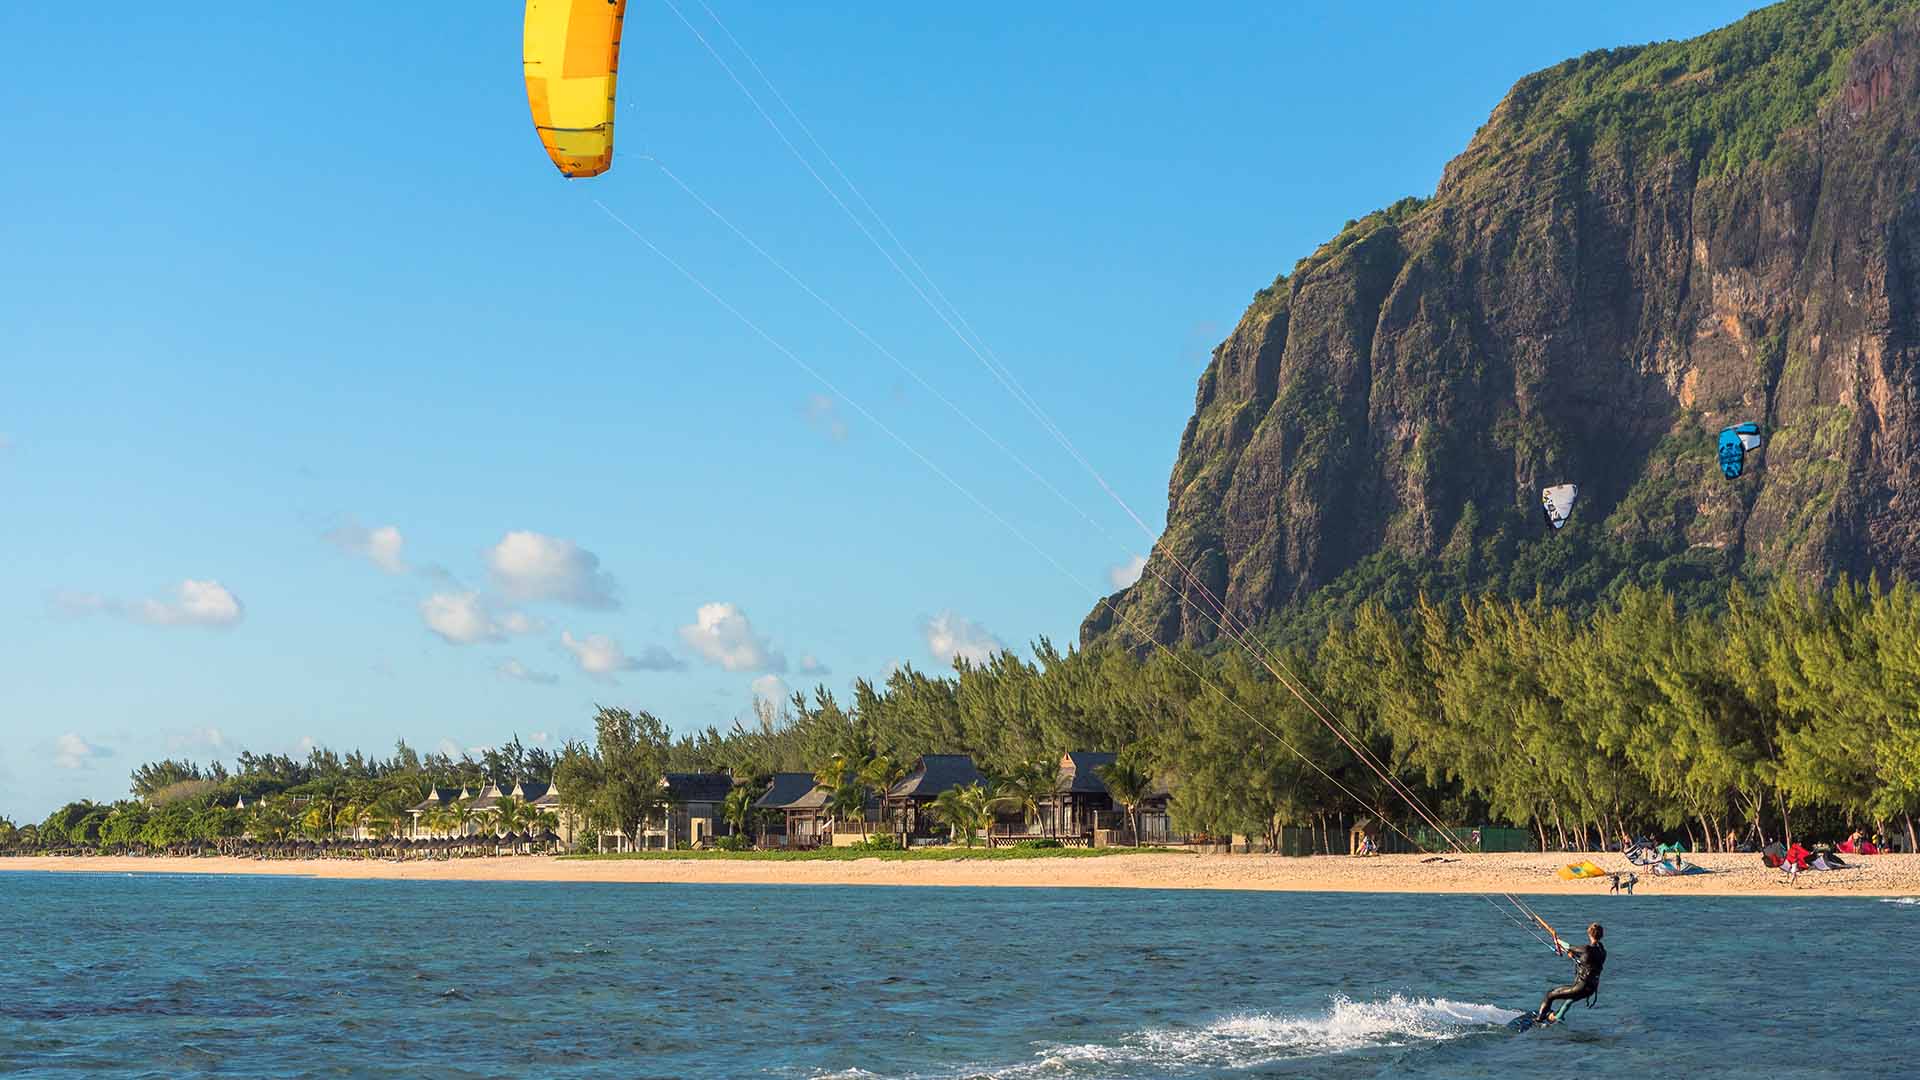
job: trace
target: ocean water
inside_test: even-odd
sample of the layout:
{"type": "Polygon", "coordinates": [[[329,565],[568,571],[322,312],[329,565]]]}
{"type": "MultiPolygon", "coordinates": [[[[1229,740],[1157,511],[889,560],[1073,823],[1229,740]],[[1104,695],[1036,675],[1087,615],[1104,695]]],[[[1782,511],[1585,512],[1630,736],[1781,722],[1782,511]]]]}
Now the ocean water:
{"type": "Polygon", "coordinates": [[[1597,917],[1607,925],[1610,959],[1597,1009],[1574,1008],[1563,1027],[1516,1037],[1502,1025],[1568,974],[1568,966],[1476,897],[1134,891],[428,883],[0,872],[0,1073],[24,1077],[286,1077],[947,1078],[951,1080],[1317,1077],[1911,1077],[1920,1071],[1920,904],[1841,899],[1547,898],[1536,903],[1567,937],[1597,917]]]}

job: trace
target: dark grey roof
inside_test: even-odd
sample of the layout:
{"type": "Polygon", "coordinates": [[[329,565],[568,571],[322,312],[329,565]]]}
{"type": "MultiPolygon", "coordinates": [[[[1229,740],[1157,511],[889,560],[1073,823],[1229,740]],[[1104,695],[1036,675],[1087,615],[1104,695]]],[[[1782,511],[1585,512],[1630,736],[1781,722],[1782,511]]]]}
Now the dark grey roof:
{"type": "Polygon", "coordinates": [[[441,787],[435,787],[421,802],[410,808],[412,812],[424,812],[436,806],[451,802],[460,795],[460,789],[441,787]]]}
{"type": "Polygon", "coordinates": [[[968,754],[950,755],[923,755],[913,773],[889,790],[889,797],[928,800],[935,798],[943,791],[984,780],[968,754]]]}
{"type": "Polygon", "coordinates": [[[1118,756],[1114,753],[1096,752],[1070,752],[1064,755],[1066,763],[1055,786],[1055,791],[1088,794],[1108,794],[1107,787],[1097,770],[1113,764],[1118,756]]]}
{"type": "Polygon", "coordinates": [[[490,809],[494,807],[502,793],[496,785],[488,784],[482,791],[478,797],[474,798],[469,806],[470,810],[477,811],[490,809]]]}
{"type": "MultiPolygon", "coordinates": [[[[808,807],[797,805],[818,787],[812,774],[799,772],[775,773],[767,791],[754,804],[756,808],[768,810],[801,809],[808,807]]],[[[825,794],[822,788],[820,802],[813,805],[824,805],[825,794]]]]}
{"type": "Polygon", "coordinates": [[[667,788],[670,798],[679,803],[704,802],[718,802],[724,800],[734,785],[730,773],[715,773],[665,773],[662,779],[662,785],[667,788]]]}
{"type": "Polygon", "coordinates": [[[538,801],[552,786],[548,783],[522,781],[515,784],[520,797],[524,802],[531,803],[538,801]]]}

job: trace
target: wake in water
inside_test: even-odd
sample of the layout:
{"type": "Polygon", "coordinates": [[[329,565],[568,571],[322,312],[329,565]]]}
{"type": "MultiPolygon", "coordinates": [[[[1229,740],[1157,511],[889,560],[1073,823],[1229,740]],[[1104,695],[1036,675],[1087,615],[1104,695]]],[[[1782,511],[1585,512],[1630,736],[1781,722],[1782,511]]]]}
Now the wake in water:
{"type": "MultiPolygon", "coordinates": [[[[1396,995],[1384,1001],[1362,1003],[1336,997],[1325,1012],[1305,1015],[1235,1014],[1198,1027],[1154,1028],[1133,1033],[1111,1043],[1060,1044],[1042,1049],[1033,1061],[998,1067],[975,1067],[900,1080],[1037,1080],[1080,1077],[1157,1078],[1205,1075],[1252,1068],[1287,1060],[1446,1040],[1502,1027],[1520,1012],[1491,1005],[1455,1002],[1447,999],[1412,999],[1396,995]]],[[[827,1075],[819,1080],[881,1080],[877,1074],[857,1069],[827,1075]]]]}
{"type": "Polygon", "coordinates": [[[1900,897],[1898,898],[1883,898],[1880,902],[1885,903],[1909,906],[1920,906],[1920,897],[1900,897]]]}

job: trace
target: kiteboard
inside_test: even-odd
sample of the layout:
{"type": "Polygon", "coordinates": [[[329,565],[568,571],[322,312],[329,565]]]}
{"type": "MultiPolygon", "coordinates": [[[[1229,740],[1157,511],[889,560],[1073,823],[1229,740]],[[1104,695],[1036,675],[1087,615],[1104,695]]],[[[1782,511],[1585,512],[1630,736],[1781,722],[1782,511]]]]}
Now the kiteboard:
{"type": "Polygon", "coordinates": [[[1563,1002],[1558,1004],[1545,1021],[1537,1020],[1535,1011],[1527,1011],[1509,1021],[1506,1026],[1515,1033],[1524,1033],[1532,1029],[1549,1027],[1559,1023],[1567,1007],[1567,1003],[1563,1002]]]}

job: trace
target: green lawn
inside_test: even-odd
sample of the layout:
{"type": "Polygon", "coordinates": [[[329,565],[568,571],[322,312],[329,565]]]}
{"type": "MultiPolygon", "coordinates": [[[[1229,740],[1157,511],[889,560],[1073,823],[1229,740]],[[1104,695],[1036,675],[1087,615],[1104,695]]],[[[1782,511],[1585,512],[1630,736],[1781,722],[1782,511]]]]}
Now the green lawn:
{"type": "Polygon", "coordinates": [[[812,861],[847,861],[873,858],[895,861],[1006,860],[1061,858],[1093,858],[1148,853],[1176,853],[1175,849],[1153,847],[1131,848],[1051,848],[1047,849],[937,847],[900,851],[878,851],[847,848],[829,848],[807,851],[770,850],[741,852],[676,850],[570,855],[560,858],[586,860],[715,860],[812,861]]]}

